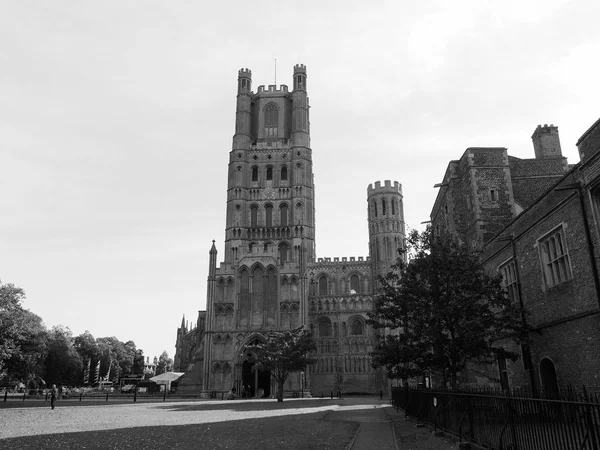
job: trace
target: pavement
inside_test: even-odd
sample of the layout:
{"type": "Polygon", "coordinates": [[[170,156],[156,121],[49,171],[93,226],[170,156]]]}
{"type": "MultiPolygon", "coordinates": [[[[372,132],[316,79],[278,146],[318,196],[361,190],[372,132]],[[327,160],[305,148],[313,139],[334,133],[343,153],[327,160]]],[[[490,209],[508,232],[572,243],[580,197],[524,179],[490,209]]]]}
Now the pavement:
{"type": "Polygon", "coordinates": [[[428,427],[417,427],[415,422],[406,420],[403,412],[395,410],[387,400],[381,400],[377,397],[347,397],[334,404],[319,401],[315,399],[285,399],[286,409],[279,409],[274,400],[260,401],[196,401],[101,405],[72,407],[58,407],[52,411],[48,406],[23,408],[0,408],[0,429],[0,440],[6,438],[37,435],[156,426],[172,426],[190,424],[197,424],[300,414],[325,413],[324,420],[333,421],[357,422],[361,425],[346,450],[453,450],[459,448],[452,440],[433,436],[433,430],[428,427]],[[274,403],[271,408],[263,409],[260,403],[274,403]],[[238,409],[236,403],[242,403],[238,409]]]}
{"type": "Polygon", "coordinates": [[[346,450],[451,450],[458,449],[458,445],[454,442],[454,438],[434,436],[431,427],[418,427],[414,421],[406,419],[403,411],[396,411],[387,401],[366,397],[346,398],[343,406],[327,414],[326,420],[352,421],[359,422],[360,426],[356,435],[346,450]]]}

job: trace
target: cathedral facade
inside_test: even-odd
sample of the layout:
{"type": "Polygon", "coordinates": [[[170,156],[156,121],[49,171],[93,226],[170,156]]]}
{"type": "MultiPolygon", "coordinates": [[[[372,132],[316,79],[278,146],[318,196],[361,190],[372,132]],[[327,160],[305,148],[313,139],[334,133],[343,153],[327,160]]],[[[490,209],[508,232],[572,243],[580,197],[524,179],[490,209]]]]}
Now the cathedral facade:
{"type": "Polygon", "coordinates": [[[174,371],[186,372],[179,389],[199,390],[205,395],[249,386],[252,396],[275,396],[275,385],[269,373],[253,371],[246,347],[264,339],[268,330],[292,329],[303,325],[310,329],[317,345],[317,363],[289,377],[285,392],[311,392],[314,396],[339,391],[346,393],[377,393],[388,389],[384,371],[372,368],[369,354],[376,342],[376,332],[367,323],[367,314],[372,307],[377,275],[386,274],[398,256],[405,237],[402,189],[398,182],[385,181],[369,185],[367,192],[369,247],[369,257],[317,258],[315,242],[315,202],[306,69],[305,65],[295,65],[293,72],[293,90],[284,85],[259,86],[255,94],[251,88],[251,71],[242,68],[238,75],[235,132],[229,160],[226,211],[226,230],[224,252],[218,265],[218,253],[214,241],[210,253],[206,310],[200,312],[195,326],[188,326],[184,319],[177,333],[174,371]]]}

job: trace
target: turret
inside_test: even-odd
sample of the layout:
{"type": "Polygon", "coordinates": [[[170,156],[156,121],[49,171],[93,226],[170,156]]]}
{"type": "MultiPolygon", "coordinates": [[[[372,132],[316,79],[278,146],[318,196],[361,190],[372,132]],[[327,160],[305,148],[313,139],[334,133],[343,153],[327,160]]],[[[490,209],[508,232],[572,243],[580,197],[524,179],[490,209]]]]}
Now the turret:
{"type": "Polygon", "coordinates": [[[387,274],[399,256],[403,255],[398,251],[404,249],[405,231],[402,188],[401,184],[396,181],[385,180],[383,185],[378,181],[368,186],[367,194],[368,208],[369,246],[370,255],[373,267],[373,276],[387,274]]]}
{"type": "Polygon", "coordinates": [[[562,157],[562,154],[559,136],[558,128],[552,124],[549,127],[546,123],[544,126],[538,125],[532,136],[532,138],[536,159],[550,158],[555,157],[562,157]]]}
{"type": "Polygon", "coordinates": [[[309,106],[307,94],[307,78],[306,67],[302,64],[294,65],[293,86],[294,86],[292,94],[293,99],[292,120],[292,142],[294,147],[303,147],[310,148],[309,129],[309,106]]]}
{"type": "Polygon", "coordinates": [[[240,69],[238,73],[238,88],[237,92],[236,121],[235,134],[233,140],[233,150],[242,150],[250,148],[251,140],[251,115],[252,103],[251,80],[251,70],[247,69],[240,69]]]}

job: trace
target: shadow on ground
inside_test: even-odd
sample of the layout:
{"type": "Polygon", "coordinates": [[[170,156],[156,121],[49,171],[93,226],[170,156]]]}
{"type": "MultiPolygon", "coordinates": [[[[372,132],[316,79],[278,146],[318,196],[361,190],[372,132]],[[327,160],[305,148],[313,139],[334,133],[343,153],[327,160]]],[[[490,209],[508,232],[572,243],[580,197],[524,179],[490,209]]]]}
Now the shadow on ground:
{"type": "Polygon", "coordinates": [[[134,428],[34,436],[4,439],[0,440],[0,449],[60,449],[155,449],[159,448],[180,449],[189,449],[200,448],[204,450],[237,449],[251,450],[268,449],[307,450],[311,449],[322,450],[345,449],[353,438],[359,425],[355,422],[334,422],[322,420],[326,412],[284,416],[179,426],[139,427],[134,428]]]}

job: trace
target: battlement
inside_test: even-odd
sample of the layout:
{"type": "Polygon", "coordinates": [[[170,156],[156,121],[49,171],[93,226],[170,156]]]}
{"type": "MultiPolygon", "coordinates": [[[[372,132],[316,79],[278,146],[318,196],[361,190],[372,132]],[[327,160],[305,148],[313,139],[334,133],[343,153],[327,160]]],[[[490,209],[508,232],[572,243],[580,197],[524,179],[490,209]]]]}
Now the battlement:
{"type": "Polygon", "coordinates": [[[382,187],[382,181],[377,181],[373,184],[369,184],[367,191],[368,191],[368,196],[372,195],[376,193],[383,192],[390,193],[390,192],[402,194],[402,185],[398,182],[394,180],[393,185],[391,180],[385,180],[382,187]]]}
{"type": "Polygon", "coordinates": [[[303,64],[298,64],[294,66],[294,74],[299,73],[306,73],[306,66],[303,64]]]}
{"type": "Polygon", "coordinates": [[[370,257],[365,257],[359,256],[361,257],[332,257],[334,258],[329,257],[325,257],[317,258],[317,262],[323,264],[331,263],[332,264],[340,263],[355,262],[366,262],[370,261],[370,257]]]}
{"type": "Polygon", "coordinates": [[[289,92],[288,90],[288,86],[283,84],[281,86],[280,84],[280,89],[277,89],[277,85],[268,85],[268,90],[265,90],[265,85],[260,85],[258,88],[258,92],[256,93],[271,92],[281,92],[285,93],[289,92]]]}
{"type": "Polygon", "coordinates": [[[251,78],[252,71],[247,68],[243,68],[238,71],[238,76],[240,77],[244,77],[251,78]]]}
{"type": "Polygon", "coordinates": [[[533,134],[532,137],[533,139],[537,134],[544,133],[549,133],[556,132],[558,131],[558,127],[553,124],[547,125],[549,124],[545,124],[542,126],[543,125],[538,125],[533,134]]]}

